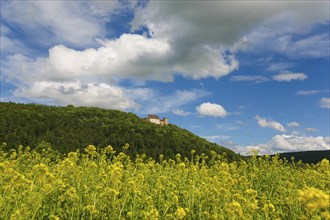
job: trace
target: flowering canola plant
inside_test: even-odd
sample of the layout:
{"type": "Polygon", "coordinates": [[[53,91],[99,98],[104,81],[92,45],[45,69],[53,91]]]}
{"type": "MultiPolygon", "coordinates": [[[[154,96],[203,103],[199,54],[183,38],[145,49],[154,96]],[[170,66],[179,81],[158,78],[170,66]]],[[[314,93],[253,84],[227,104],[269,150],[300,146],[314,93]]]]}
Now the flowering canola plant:
{"type": "Polygon", "coordinates": [[[55,154],[50,150],[45,149],[40,152],[32,151],[27,147],[9,152],[0,151],[0,219],[147,219],[330,219],[330,207],[329,203],[330,185],[330,168],[329,161],[325,159],[316,165],[289,162],[276,157],[259,157],[253,156],[246,161],[229,162],[221,155],[211,152],[211,157],[196,155],[194,151],[191,152],[191,159],[183,158],[177,153],[175,160],[171,159],[165,160],[162,154],[157,161],[144,155],[138,155],[133,159],[124,153],[129,146],[125,145],[122,152],[116,153],[111,146],[102,149],[98,149],[91,145],[82,152],[72,152],[63,157],[55,154]]]}

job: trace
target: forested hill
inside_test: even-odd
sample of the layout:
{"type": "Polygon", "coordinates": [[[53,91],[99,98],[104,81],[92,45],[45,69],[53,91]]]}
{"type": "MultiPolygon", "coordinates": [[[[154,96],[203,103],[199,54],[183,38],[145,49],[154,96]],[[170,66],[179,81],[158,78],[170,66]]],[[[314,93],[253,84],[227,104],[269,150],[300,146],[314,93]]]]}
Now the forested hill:
{"type": "Polygon", "coordinates": [[[221,154],[225,152],[229,160],[234,160],[240,158],[233,151],[217,145],[197,136],[190,132],[175,125],[161,126],[147,122],[132,113],[127,113],[115,110],[108,110],[91,107],[75,107],[71,106],[63,107],[57,107],[32,104],[21,104],[0,102],[0,142],[6,142],[6,149],[17,148],[20,144],[24,146],[30,146],[32,149],[37,147],[39,143],[46,142],[50,144],[52,148],[62,153],[67,153],[71,151],[81,150],[91,144],[101,148],[111,144],[116,151],[121,151],[122,146],[127,143],[130,145],[127,154],[132,155],[145,153],[149,156],[157,159],[161,153],[167,158],[174,158],[177,153],[189,157],[193,149],[199,154],[204,153],[208,154],[212,150],[221,154]]]}

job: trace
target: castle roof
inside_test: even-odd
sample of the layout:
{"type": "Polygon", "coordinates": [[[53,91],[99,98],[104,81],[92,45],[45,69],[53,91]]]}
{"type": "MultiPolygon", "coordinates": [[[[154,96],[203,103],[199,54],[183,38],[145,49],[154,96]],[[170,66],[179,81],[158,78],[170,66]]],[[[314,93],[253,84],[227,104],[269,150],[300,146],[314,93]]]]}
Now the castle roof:
{"type": "Polygon", "coordinates": [[[151,114],[148,114],[147,118],[155,119],[159,119],[159,116],[151,114]]]}

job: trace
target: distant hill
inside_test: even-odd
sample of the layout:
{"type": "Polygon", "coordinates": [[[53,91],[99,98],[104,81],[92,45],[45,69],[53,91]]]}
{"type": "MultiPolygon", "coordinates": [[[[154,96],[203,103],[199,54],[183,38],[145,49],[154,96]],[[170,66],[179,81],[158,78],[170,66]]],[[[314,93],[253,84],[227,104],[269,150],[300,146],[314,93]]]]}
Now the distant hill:
{"type": "Polygon", "coordinates": [[[311,151],[295,152],[283,153],[279,154],[281,159],[285,158],[289,161],[291,161],[291,157],[294,157],[294,161],[297,162],[300,160],[304,163],[311,163],[315,164],[319,162],[323,159],[325,158],[329,160],[330,160],[330,150],[324,150],[322,151],[311,151]]]}
{"type": "Polygon", "coordinates": [[[208,141],[190,132],[175,125],[161,126],[147,122],[132,113],[127,113],[115,110],[108,110],[92,107],[75,107],[71,106],[63,107],[59,107],[31,104],[21,104],[0,102],[0,142],[6,142],[6,149],[17,148],[20,144],[24,146],[29,146],[33,149],[40,143],[44,141],[48,143],[56,150],[62,153],[67,153],[71,151],[81,150],[90,144],[94,145],[101,148],[109,145],[113,146],[115,150],[121,151],[122,146],[127,143],[130,145],[127,154],[132,155],[146,153],[146,155],[157,159],[161,153],[167,158],[174,158],[175,154],[179,153],[183,156],[190,157],[192,148],[199,154],[204,153],[208,154],[212,149],[220,154],[226,153],[228,159],[233,161],[241,157],[228,149],[208,141]]]}

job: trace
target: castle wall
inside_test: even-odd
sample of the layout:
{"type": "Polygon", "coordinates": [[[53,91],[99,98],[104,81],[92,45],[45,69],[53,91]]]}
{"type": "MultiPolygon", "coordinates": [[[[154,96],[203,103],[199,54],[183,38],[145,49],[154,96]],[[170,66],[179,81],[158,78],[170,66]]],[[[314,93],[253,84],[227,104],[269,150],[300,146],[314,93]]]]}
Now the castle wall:
{"type": "Polygon", "coordinates": [[[161,120],[157,117],[159,116],[151,117],[149,117],[149,114],[147,118],[144,119],[147,121],[155,124],[162,125],[160,126],[168,125],[168,118],[166,118],[166,117],[161,120]]]}

